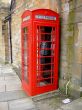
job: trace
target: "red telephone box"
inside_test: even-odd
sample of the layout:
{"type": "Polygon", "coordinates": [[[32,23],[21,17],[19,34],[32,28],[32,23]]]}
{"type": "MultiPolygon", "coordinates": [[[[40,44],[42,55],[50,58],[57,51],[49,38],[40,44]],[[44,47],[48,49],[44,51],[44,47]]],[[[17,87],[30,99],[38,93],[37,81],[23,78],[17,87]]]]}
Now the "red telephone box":
{"type": "Polygon", "coordinates": [[[22,17],[21,34],[22,54],[22,85],[24,90],[29,96],[33,96],[39,94],[51,91],[58,89],[58,71],[59,53],[59,15],[55,12],[48,9],[38,9],[36,10],[30,11],[28,10],[23,13],[22,17]]]}

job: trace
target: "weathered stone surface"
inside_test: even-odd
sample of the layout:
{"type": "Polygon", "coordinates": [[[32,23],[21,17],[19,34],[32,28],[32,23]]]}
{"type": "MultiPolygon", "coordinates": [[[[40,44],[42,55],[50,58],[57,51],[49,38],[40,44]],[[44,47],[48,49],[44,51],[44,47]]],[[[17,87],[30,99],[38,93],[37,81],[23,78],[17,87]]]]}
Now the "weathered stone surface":
{"type": "Polygon", "coordinates": [[[26,96],[22,89],[21,84],[21,82],[19,78],[13,70],[11,66],[7,65],[0,65],[0,71],[1,69],[0,74],[0,102],[3,101],[1,102],[6,101],[7,101],[23,98],[27,97],[26,96]]]}
{"type": "Polygon", "coordinates": [[[82,106],[82,98],[81,98],[79,99],[78,99],[74,101],[73,102],[66,105],[64,105],[61,107],[59,107],[61,108],[56,110],[81,110],[82,106]]]}
{"type": "Polygon", "coordinates": [[[0,110],[8,110],[8,102],[0,102],[0,110]]]}
{"type": "Polygon", "coordinates": [[[81,70],[82,66],[78,63],[75,62],[73,66],[73,73],[71,74],[75,75],[73,76],[79,78],[81,80],[82,71],[81,70]]]}
{"type": "Polygon", "coordinates": [[[2,101],[6,102],[5,101],[15,100],[23,98],[24,98],[28,97],[26,95],[23,91],[11,91],[7,92],[1,92],[0,95],[0,102],[4,102],[2,101]]]}
{"type": "Polygon", "coordinates": [[[74,44],[75,48],[74,53],[75,51],[75,62],[80,63],[78,64],[82,64],[82,36],[81,38],[82,34],[82,23],[78,23],[77,26],[77,28],[75,30],[77,29],[77,34],[76,35],[78,36],[75,36],[75,43],[74,44]]]}
{"type": "Polygon", "coordinates": [[[12,83],[10,84],[6,84],[6,91],[15,91],[22,90],[21,84],[19,83],[20,84],[16,83],[14,84],[12,83]]]}
{"type": "Polygon", "coordinates": [[[4,78],[6,80],[14,80],[12,81],[16,80],[19,80],[20,81],[19,77],[16,75],[15,76],[11,76],[1,77],[0,78],[4,78]]]}
{"type": "Polygon", "coordinates": [[[76,0],[76,8],[81,7],[82,5],[82,1],[80,0],[76,0]]]}
{"type": "Polygon", "coordinates": [[[29,110],[35,108],[35,106],[32,100],[30,99],[25,98],[23,99],[16,100],[14,101],[10,101],[9,104],[9,109],[12,110],[29,110]]]}
{"type": "Polygon", "coordinates": [[[3,84],[1,84],[0,85],[0,92],[5,92],[5,84],[4,84],[1,82],[0,83],[1,83],[3,84]]]}
{"type": "Polygon", "coordinates": [[[65,90],[65,87],[64,87],[69,80],[70,80],[69,90],[72,95],[73,95],[74,90],[76,91],[74,95],[76,94],[77,96],[77,90],[79,95],[80,95],[78,88],[79,89],[81,85],[82,74],[81,70],[82,71],[81,67],[82,61],[82,54],[81,50],[82,44],[82,26],[81,22],[82,22],[81,18],[82,6],[81,7],[82,1],[80,0],[62,0],[61,3],[62,3],[61,6],[62,7],[61,14],[61,29],[62,27],[61,32],[61,52],[60,56],[61,54],[60,63],[60,88],[65,90]]]}
{"type": "MultiPolygon", "coordinates": [[[[71,84],[76,85],[77,83],[77,87],[78,89],[80,85],[79,82],[81,82],[82,72],[81,74],[82,56],[82,0],[24,0],[26,1],[20,0],[16,1],[16,6],[12,15],[11,30],[12,28],[12,43],[13,61],[13,65],[20,69],[21,72],[20,66],[21,68],[21,16],[23,12],[27,9],[30,9],[47,8],[54,10],[58,12],[59,10],[58,4],[59,5],[61,10],[60,9],[61,26],[60,43],[61,41],[60,51],[61,49],[60,56],[60,78],[62,85],[60,85],[60,89],[68,80],[71,80],[71,84]]],[[[7,28],[8,30],[7,22],[5,25],[2,21],[2,19],[5,14],[5,12],[3,12],[3,13],[0,20],[0,37],[0,59],[7,60],[10,58],[8,53],[9,53],[8,42],[9,36],[8,38],[7,28]],[[2,26],[5,31],[2,32],[2,26]],[[2,35],[3,33],[3,37],[2,35]]],[[[15,85],[15,84],[19,82],[17,79],[16,74],[12,74],[15,72],[6,68],[6,70],[0,69],[0,75],[1,77],[5,77],[5,81],[1,78],[0,82],[6,85],[7,85],[7,91],[9,90],[11,91],[18,88],[20,89],[21,88],[15,85]],[[12,82],[15,80],[13,79],[16,79],[16,83],[12,82]],[[11,84],[7,83],[10,81],[11,84]],[[13,85],[13,87],[10,86],[13,85]]],[[[76,86],[73,86],[73,90],[75,87],[76,86]]],[[[0,11],[1,12],[4,9],[0,10],[0,11]]],[[[22,75],[18,75],[20,76],[22,75]]]]}
{"type": "Polygon", "coordinates": [[[2,18],[0,18],[0,60],[1,58],[4,62],[5,60],[5,51],[4,53],[5,50],[4,43],[3,39],[4,40],[2,36],[2,18]]]}

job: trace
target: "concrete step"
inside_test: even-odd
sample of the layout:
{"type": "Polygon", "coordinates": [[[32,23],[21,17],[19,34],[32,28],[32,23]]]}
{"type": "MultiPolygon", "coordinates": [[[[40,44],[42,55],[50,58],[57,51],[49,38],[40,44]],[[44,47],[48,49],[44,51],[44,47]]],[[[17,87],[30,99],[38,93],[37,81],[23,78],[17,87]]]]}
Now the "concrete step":
{"type": "Polygon", "coordinates": [[[37,101],[49,98],[53,97],[59,94],[60,94],[59,90],[54,90],[56,91],[52,91],[48,92],[38,95],[31,97],[33,101],[37,101]]]}

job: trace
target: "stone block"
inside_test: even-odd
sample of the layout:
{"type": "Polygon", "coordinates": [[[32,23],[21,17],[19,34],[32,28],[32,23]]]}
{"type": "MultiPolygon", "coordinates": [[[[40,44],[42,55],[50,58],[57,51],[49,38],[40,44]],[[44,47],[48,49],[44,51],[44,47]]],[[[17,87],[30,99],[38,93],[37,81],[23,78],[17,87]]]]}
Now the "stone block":
{"type": "Polygon", "coordinates": [[[62,12],[61,15],[61,24],[65,25],[68,24],[68,20],[69,12],[62,12]]]}
{"type": "Polygon", "coordinates": [[[80,46],[80,42],[78,40],[75,45],[75,50],[74,48],[75,56],[75,62],[81,64],[82,64],[82,47],[80,46]]]}
{"type": "MultiPolygon", "coordinates": [[[[82,47],[82,23],[78,23],[77,26],[78,31],[77,38],[75,45],[77,47],[82,47]]],[[[77,30],[76,29],[76,31],[77,31],[77,30]]]]}
{"type": "MultiPolygon", "coordinates": [[[[11,72],[7,73],[9,72],[4,72],[6,73],[2,73],[1,76],[7,77],[8,76],[16,76],[16,73],[14,72],[9,73],[11,72]]],[[[2,71],[1,70],[1,72],[2,72],[2,71]]]]}
{"type": "MultiPolygon", "coordinates": [[[[74,41],[74,24],[69,24],[71,25],[67,24],[66,25],[64,24],[65,25],[60,28],[62,28],[61,31],[61,46],[69,44],[67,45],[73,45],[74,41]]],[[[62,25],[63,25],[63,24],[62,23],[62,25]]]]}
{"type": "Polygon", "coordinates": [[[81,7],[82,5],[82,0],[75,0],[76,2],[76,8],[81,7]]]}
{"type": "Polygon", "coordinates": [[[64,45],[63,43],[60,48],[60,57],[66,56],[67,54],[67,44],[64,45]]]}
{"type": "Polygon", "coordinates": [[[23,91],[10,91],[6,92],[0,92],[0,102],[4,102],[3,101],[5,102],[8,101],[15,100],[28,97],[23,91]]]}
{"type": "Polygon", "coordinates": [[[79,53],[77,56],[77,63],[82,64],[82,53],[79,53]]]}
{"type": "Polygon", "coordinates": [[[4,73],[10,73],[13,72],[11,73],[15,72],[11,69],[6,69],[5,67],[5,71],[3,68],[2,71],[4,73]]]}
{"type": "Polygon", "coordinates": [[[60,110],[81,110],[82,106],[82,102],[81,104],[82,100],[82,98],[80,98],[68,104],[64,105],[60,107],[60,110]]]}
{"type": "Polygon", "coordinates": [[[7,85],[8,84],[21,84],[21,83],[20,79],[16,79],[18,80],[5,80],[5,84],[7,85]]]}
{"type": "Polygon", "coordinates": [[[5,92],[5,84],[0,84],[0,92],[5,92]]]}
{"type": "Polygon", "coordinates": [[[8,102],[0,102],[0,110],[8,110],[8,102]]]}
{"type": "Polygon", "coordinates": [[[0,85],[5,85],[5,80],[0,80],[0,85]]]}
{"type": "Polygon", "coordinates": [[[2,76],[0,76],[0,81],[2,81],[6,79],[2,76]]]}
{"type": "Polygon", "coordinates": [[[35,106],[33,102],[30,98],[25,98],[21,99],[12,101],[9,102],[9,110],[30,110],[34,108],[35,108],[35,106]]]}
{"type": "Polygon", "coordinates": [[[66,85],[67,80],[61,79],[59,81],[59,88],[61,92],[65,93],[66,91],[65,87],[66,85]]]}
{"type": "Polygon", "coordinates": [[[72,77],[76,77],[76,78],[81,80],[81,76],[82,72],[81,70],[82,66],[78,63],[75,62],[73,65],[73,68],[72,77]]]}
{"type": "Polygon", "coordinates": [[[15,91],[22,90],[21,84],[19,83],[20,84],[16,83],[9,83],[11,84],[6,84],[6,91],[15,91]]]}
{"type": "MultiPolygon", "coordinates": [[[[76,9],[75,14],[76,12],[75,18],[75,22],[78,22],[76,23],[81,22],[82,22],[82,13],[81,15],[82,10],[82,6],[77,8],[76,9]]],[[[82,1],[81,0],[81,2],[82,2],[82,1]]]]}
{"type": "Polygon", "coordinates": [[[80,0],[76,1],[78,0],[61,0],[61,5],[62,9],[61,7],[62,11],[62,12],[67,11],[69,11],[76,8],[77,10],[77,8],[82,6],[82,1],[80,0]]]}
{"type": "Polygon", "coordinates": [[[62,24],[70,24],[68,23],[72,24],[75,23],[82,22],[82,16],[81,11],[82,13],[82,7],[77,7],[79,8],[70,9],[69,11],[65,11],[61,13],[61,20],[62,24]]]}
{"type": "Polygon", "coordinates": [[[19,80],[20,81],[19,77],[17,75],[15,76],[7,76],[3,79],[8,80],[19,80]]]}

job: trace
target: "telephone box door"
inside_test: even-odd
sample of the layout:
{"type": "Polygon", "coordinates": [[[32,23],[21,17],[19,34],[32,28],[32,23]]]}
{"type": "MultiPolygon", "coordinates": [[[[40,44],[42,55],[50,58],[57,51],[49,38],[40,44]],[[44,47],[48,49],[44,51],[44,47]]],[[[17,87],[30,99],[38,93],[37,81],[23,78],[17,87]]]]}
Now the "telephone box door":
{"type": "Polygon", "coordinates": [[[57,36],[58,28],[57,24],[53,24],[48,22],[44,23],[40,23],[36,22],[34,24],[34,30],[35,28],[34,32],[35,36],[34,34],[34,53],[33,51],[34,55],[34,63],[33,67],[34,67],[33,69],[35,74],[32,74],[35,76],[33,76],[35,80],[35,85],[33,85],[35,92],[37,91],[37,93],[43,93],[44,91],[46,92],[48,91],[57,89],[58,85],[58,71],[57,71],[58,69],[57,64],[58,66],[57,62],[58,64],[57,60],[58,61],[57,57],[58,51],[57,52],[58,46],[58,40],[57,36]]]}

